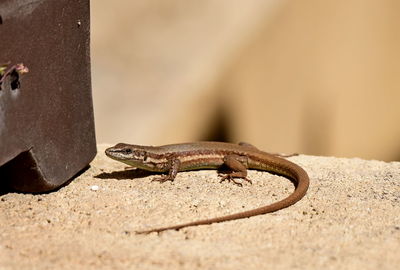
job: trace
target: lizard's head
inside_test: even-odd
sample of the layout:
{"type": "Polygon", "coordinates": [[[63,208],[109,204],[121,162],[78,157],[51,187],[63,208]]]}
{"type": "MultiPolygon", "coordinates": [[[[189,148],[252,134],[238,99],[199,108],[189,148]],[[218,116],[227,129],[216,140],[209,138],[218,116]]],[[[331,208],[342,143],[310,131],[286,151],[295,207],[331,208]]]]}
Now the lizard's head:
{"type": "Polygon", "coordinates": [[[124,144],[125,143],[120,143],[116,145],[105,150],[105,154],[109,157],[115,160],[122,162],[131,166],[141,168],[146,163],[147,157],[147,151],[146,151],[144,146],[124,144]]]}

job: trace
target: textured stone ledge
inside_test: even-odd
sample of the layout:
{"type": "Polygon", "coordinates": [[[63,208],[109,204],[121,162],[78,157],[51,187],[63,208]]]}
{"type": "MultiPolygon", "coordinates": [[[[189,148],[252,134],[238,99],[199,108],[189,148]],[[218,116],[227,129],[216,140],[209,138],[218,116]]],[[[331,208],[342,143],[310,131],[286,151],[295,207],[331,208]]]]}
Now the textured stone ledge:
{"type": "Polygon", "coordinates": [[[259,269],[263,267],[278,269],[393,269],[400,264],[398,253],[400,249],[400,163],[310,156],[298,156],[289,159],[305,168],[311,179],[310,188],[305,198],[293,206],[274,213],[240,220],[165,232],[161,234],[135,235],[135,230],[162,225],[167,225],[241,211],[267,204],[284,197],[293,190],[293,185],[284,178],[259,171],[251,171],[249,176],[253,181],[253,185],[245,184],[243,188],[227,183],[219,183],[217,174],[214,170],[180,173],[174,183],[161,184],[149,181],[153,177],[124,170],[124,165],[108,159],[103,153],[106,145],[99,145],[99,153],[89,169],[66,186],[55,192],[39,195],[11,193],[0,195],[0,269],[55,268],[94,268],[98,269],[136,267],[144,269],[201,269],[217,267],[221,269],[259,269]]]}

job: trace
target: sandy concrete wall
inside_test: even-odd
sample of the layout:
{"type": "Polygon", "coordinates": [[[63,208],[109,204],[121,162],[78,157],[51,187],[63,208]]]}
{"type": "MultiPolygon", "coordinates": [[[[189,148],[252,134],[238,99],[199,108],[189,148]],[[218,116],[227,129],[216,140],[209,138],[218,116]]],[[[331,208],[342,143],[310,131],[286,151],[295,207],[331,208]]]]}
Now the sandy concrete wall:
{"type": "Polygon", "coordinates": [[[179,173],[175,181],[162,184],[150,181],[155,175],[146,175],[124,170],[124,165],[108,158],[102,153],[107,145],[100,145],[98,155],[89,169],[68,185],[55,192],[38,195],[12,193],[0,194],[0,269],[216,269],[396,269],[400,262],[400,242],[399,195],[400,163],[310,156],[297,156],[289,159],[304,168],[310,176],[310,187],[305,197],[295,205],[274,213],[223,223],[186,228],[179,231],[167,231],[161,234],[137,235],[135,231],[243,211],[274,202],[288,195],[294,188],[289,180],[266,172],[250,171],[249,176],[253,182],[242,187],[227,182],[221,183],[215,170],[179,173]]]}

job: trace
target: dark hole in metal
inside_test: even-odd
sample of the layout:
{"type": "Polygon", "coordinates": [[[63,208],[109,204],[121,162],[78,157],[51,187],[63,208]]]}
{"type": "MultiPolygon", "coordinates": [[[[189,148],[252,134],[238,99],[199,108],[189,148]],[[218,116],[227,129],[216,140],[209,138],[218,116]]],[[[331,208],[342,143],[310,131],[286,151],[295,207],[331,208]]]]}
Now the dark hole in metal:
{"type": "Polygon", "coordinates": [[[16,89],[20,88],[19,74],[15,70],[10,74],[11,82],[11,88],[12,90],[16,90],[16,89]]]}
{"type": "Polygon", "coordinates": [[[0,17],[0,25],[3,24],[3,20],[1,14],[0,17]]]}

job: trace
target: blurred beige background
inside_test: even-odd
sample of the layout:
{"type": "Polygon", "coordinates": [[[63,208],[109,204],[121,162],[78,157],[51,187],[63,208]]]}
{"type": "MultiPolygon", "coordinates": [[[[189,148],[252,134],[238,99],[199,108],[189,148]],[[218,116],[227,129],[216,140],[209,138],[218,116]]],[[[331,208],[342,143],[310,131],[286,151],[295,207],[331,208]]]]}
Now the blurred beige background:
{"type": "Polygon", "coordinates": [[[115,1],[91,1],[92,33],[92,69],[96,127],[98,143],[113,143],[122,142],[154,145],[199,140],[247,141],[266,151],[352,157],[387,160],[400,160],[400,2],[387,0],[343,1],[319,1],[315,0],[293,1],[239,1],[217,0],[193,1],[176,0],[166,1],[159,0],[143,1],[113,0],[115,1]]]}

